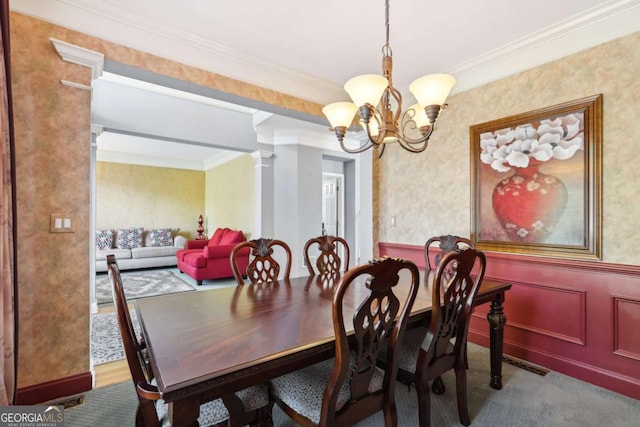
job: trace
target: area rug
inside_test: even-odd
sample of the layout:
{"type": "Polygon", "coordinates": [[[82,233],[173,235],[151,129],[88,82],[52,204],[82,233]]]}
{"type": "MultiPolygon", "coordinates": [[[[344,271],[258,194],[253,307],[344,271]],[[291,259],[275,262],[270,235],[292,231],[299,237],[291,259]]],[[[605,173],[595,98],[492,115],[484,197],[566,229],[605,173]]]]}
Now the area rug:
{"type": "MultiPolygon", "coordinates": [[[[120,333],[117,317],[115,312],[109,312],[107,313],[98,313],[92,315],[91,339],[90,344],[90,352],[94,365],[96,365],[124,359],[125,355],[120,333]]],[[[137,336],[140,336],[140,327],[135,310],[130,310],[132,322],[137,336]]]]}
{"type": "MultiPolygon", "coordinates": [[[[185,282],[170,271],[166,270],[144,270],[146,271],[126,272],[121,272],[121,276],[126,296],[128,301],[139,298],[183,292],[195,291],[194,287],[185,282]]],[[[107,274],[101,274],[96,276],[96,284],[95,288],[97,304],[112,304],[113,300],[111,290],[111,285],[107,274]]]]}

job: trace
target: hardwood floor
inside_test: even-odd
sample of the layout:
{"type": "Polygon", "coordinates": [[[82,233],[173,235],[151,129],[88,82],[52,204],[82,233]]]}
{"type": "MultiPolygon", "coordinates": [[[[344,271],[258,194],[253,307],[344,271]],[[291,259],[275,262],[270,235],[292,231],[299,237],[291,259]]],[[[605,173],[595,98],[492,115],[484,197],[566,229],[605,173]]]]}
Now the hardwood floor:
{"type": "MultiPolygon", "coordinates": [[[[130,371],[126,359],[94,366],[95,376],[95,388],[99,388],[131,380],[130,371]]],[[[98,309],[99,313],[111,312],[115,311],[113,306],[105,306],[98,309]]],[[[133,308],[131,304],[129,308],[133,308]]]]}
{"type": "Polygon", "coordinates": [[[117,361],[94,366],[95,374],[95,388],[99,388],[123,382],[131,379],[130,372],[126,360],[117,361]]]}

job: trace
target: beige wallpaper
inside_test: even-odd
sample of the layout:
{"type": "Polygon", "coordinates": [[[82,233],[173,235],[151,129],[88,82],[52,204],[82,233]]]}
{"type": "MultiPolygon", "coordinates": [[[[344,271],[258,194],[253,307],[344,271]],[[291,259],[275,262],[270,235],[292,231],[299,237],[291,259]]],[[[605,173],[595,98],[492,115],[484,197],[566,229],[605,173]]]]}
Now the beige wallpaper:
{"type": "Polygon", "coordinates": [[[219,227],[227,227],[242,230],[248,239],[255,238],[252,234],[255,223],[254,161],[250,155],[246,154],[231,161],[206,171],[206,228],[208,237],[219,227]]]}
{"type": "Polygon", "coordinates": [[[205,172],[198,171],[103,162],[96,162],[96,181],[97,185],[96,198],[96,228],[107,228],[142,227],[147,230],[154,228],[165,228],[180,229],[179,234],[189,238],[195,238],[198,214],[204,213],[205,187],[205,172]]]}
{"type": "Polygon", "coordinates": [[[441,114],[435,132],[426,151],[420,154],[411,154],[394,146],[386,151],[375,179],[379,200],[379,241],[422,245],[430,236],[449,233],[470,236],[470,160],[469,126],[511,115],[525,112],[600,93],[603,93],[603,260],[612,263],[640,265],[640,253],[635,249],[640,236],[637,218],[640,207],[636,186],[640,179],[639,168],[633,165],[640,164],[640,127],[637,122],[640,111],[640,32],[630,35],[482,87],[452,96],[448,101],[450,107],[441,114]],[[391,226],[392,216],[396,217],[396,226],[391,226]]]}
{"type": "Polygon", "coordinates": [[[61,85],[60,78],[88,85],[90,81],[90,73],[86,67],[60,61],[47,37],[57,35],[51,27],[30,19],[21,19],[12,13],[11,20],[12,79],[15,132],[18,261],[17,265],[19,293],[18,298],[19,329],[18,340],[18,388],[89,371],[89,240],[90,92],[61,85]],[[51,213],[61,213],[71,218],[76,231],[72,233],[48,233],[51,213]]]}

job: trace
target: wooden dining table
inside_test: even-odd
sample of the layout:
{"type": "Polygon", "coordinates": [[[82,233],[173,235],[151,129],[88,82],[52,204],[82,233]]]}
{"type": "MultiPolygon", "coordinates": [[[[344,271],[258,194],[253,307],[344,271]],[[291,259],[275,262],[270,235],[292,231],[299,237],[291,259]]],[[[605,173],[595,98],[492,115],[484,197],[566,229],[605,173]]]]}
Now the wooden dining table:
{"type": "MultiPolygon", "coordinates": [[[[171,426],[196,426],[201,404],[332,357],[335,351],[335,340],[332,317],[332,295],[340,277],[329,280],[317,276],[293,278],[260,285],[243,285],[203,291],[182,293],[135,300],[134,304],[147,346],[158,388],[168,405],[171,426]]],[[[503,302],[511,284],[484,279],[475,304],[491,303],[488,315],[489,325],[491,369],[490,385],[498,390],[502,387],[501,374],[503,330],[506,319],[503,313],[503,302]]],[[[431,310],[431,275],[421,272],[420,288],[412,309],[408,327],[427,323],[431,310]]],[[[363,296],[369,293],[364,284],[354,282],[345,296],[345,322],[351,318],[363,296]]],[[[409,287],[409,278],[401,276],[396,291],[401,302],[409,287]]]]}

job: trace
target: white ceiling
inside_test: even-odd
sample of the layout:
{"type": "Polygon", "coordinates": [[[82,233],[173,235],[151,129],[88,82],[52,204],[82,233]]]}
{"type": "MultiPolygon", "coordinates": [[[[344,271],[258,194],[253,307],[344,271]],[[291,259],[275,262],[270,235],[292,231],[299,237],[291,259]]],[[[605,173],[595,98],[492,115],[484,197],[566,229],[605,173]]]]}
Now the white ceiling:
{"type": "MultiPolygon", "coordinates": [[[[9,5],[13,10],[120,44],[323,104],[348,98],[341,85],[351,77],[364,73],[380,73],[381,48],[384,43],[384,0],[326,0],[313,2],[296,0],[218,0],[11,0],[9,5]]],[[[462,91],[640,30],[640,0],[460,0],[454,1],[390,0],[390,40],[394,61],[394,85],[404,93],[412,80],[422,75],[437,72],[449,72],[458,79],[455,91],[462,91]]]]}

